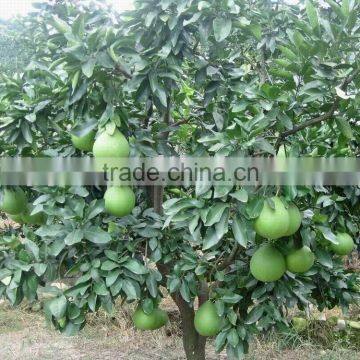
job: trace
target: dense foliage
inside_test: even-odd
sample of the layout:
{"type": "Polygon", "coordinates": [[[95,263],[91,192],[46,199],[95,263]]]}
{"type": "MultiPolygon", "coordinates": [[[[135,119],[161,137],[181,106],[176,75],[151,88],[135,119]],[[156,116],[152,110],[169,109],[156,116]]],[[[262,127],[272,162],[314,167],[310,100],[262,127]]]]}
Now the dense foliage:
{"type": "Polygon", "coordinates": [[[21,72],[28,63],[30,58],[35,53],[31,43],[25,40],[23,36],[24,27],[21,21],[16,20],[9,22],[0,20],[0,72],[8,74],[12,74],[16,72],[21,72]]]}
{"type": "MultiPolygon", "coordinates": [[[[24,41],[34,41],[35,55],[23,72],[12,76],[0,75],[0,155],[65,156],[82,155],[72,146],[71,135],[82,136],[92,131],[112,131],[117,127],[129,139],[132,157],[181,154],[201,156],[224,155],[275,155],[280,146],[293,156],[359,156],[360,128],[356,123],[359,113],[359,68],[360,4],[353,0],[316,2],[307,0],[295,5],[263,0],[144,0],[138,2],[135,10],[116,17],[101,5],[88,7],[66,1],[54,5],[36,4],[38,13],[24,21],[24,41]]],[[[45,307],[47,316],[59,330],[71,335],[84,326],[87,312],[103,308],[110,312],[116,298],[139,303],[147,314],[162,300],[161,286],[166,287],[180,309],[186,332],[193,339],[183,339],[188,359],[202,359],[205,341],[192,330],[193,306],[196,298],[213,300],[224,322],[215,342],[218,352],[226,347],[229,358],[241,358],[247,350],[251,337],[274,326],[287,327],[286,308],[297,306],[302,310],[312,303],[320,309],[340,306],[345,310],[359,295],[359,275],[344,270],[343,259],[331,252],[331,243],[336,243],[335,232],[345,232],[358,240],[360,219],[360,187],[240,187],[199,185],[195,187],[136,189],[136,206],[131,215],[119,219],[104,212],[103,188],[39,188],[25,189],[35,213],[43,212],[47,216],[46,225],[23,225],[20,238],[17,230],[9,229],[0,235],[0,294],[17,306],[24,298],[35,301],[38,288],[60,278],[74,277],[77,282],[65,291],[53,288],[55,297],[45,307]],[[308,245],[315,254],[315,264],[307,273],[296,275],[288,271],[279,281],[264,283],[256,280],[249,272],[251,256],[265,240],[254,233],[254,222],[265,204],[277,192],[285,203],[294,202],[303,213],[302,228],[293,237],[276,240],[275,247],[284,252],[295,245],[308,245]]]]}

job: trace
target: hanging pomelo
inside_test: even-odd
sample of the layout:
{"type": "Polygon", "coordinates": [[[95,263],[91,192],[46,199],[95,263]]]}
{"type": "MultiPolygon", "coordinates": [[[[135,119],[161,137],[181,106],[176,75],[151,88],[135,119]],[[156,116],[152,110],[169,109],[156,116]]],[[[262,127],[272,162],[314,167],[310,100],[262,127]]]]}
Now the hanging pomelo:
{"type": "Polygon", "coordinates": [[[122,217],[130,214],[135,206],[135,195],[133,191],[130,187],[126,186],[119,187],[109,187],[106,191],[104,196],[105,202],[105,207],[106,211],[110,214],[118,217],[122,217]]]}
{"type": "Polygon", "coordinates": [[[284,256],[274,247],[268,244],[265,244],[256,251],[252,257],[250,263],[250,270],[252,275],[258,280],[265,282],[270,282],[278,280],[283,276],[286,270],[286,265],[284,256]]]}
{"type": "Polygon", "coordinates": [[[263,208],[259,216],[256,220],[254,226],[256,232],[263,237],[269,239],[277,239],[285,235],[288,229],[289,225],[289,214],[283,203],[279,197],[274,197],[270,200],[272,200],[274,204],[274,210],[265,200],[263,208]]]}

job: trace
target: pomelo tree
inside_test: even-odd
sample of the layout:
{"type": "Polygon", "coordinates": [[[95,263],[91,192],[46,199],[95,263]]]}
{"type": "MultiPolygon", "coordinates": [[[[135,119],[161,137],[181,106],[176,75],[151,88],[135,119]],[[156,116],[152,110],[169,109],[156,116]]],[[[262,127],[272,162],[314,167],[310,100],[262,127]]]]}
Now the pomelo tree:
{"type": "MultiPolygon", "coordinates": [[[[0,152],[2,156],[75,156],[111,153],[111,144],[115,136],[114,155],[130,151],[130,156],[184,155],[203,156],[274,156],[278,150],[292,156],[355,156],[359,154],[360,130],[357,121],[359,110],[359,3],[352,0],[315,2],[301,0],[298,5],[289,5],[282,1],[208,0],[145,0],[136,2],[135,10],[118,16],[101,4],[88,6],[80,1],[61,1],[36,4],[36,13],[24,20],[25,34],[34,43],[35,55],[21,74],[12,76],[1,75],[0,94],[0,152]],[[105,136],[107,140],[93,148],[93,143],[105,136]]],[[[157,186],[111,189],[111,194],[104,198],[106,189],[101,187],[47,187],[25,188],[24,210],[26,216],[40,214],[41,221],[30,221],[18,212],[18,204],[8,200],[23,192],[13,187],[2,187],[0,205],[23,223],[21,230],[5,229],[0,236],[0,294],[16,306],[24,299],[35,302],[38,290],[56,280],[71,277],[74,281],[67,290],[52,288],[55,296],[44,305],[47,318],[62,332],[73,335],[85,325],[87,313],[96,311],[101,307],[110,312],[117,298],[139,305],[133,320],[138,329],[155,329],[166,323],[168,317],[159,309],[165,288],[178,306],[182,321],[184,347],[187,359],[198,360],[205,359],[206,336],[214,335],[216,351],[227,350],[228,358],[241,359],[247,351],[252,337],[275,327],[281,330],[288,328],[287,307],[306,309],[311,303],[320,309],[341,306],[344,310],[359,297],[359,276],[344,269],[342,254],[350,252],[359,236],[360,212],[360,187],[286,186],[199,186],[176,187],[157,186]],[[298,264],[303,255],[308,265],[298,264]],[[195,317],[196,304],[202,306],[195,317]]]]}

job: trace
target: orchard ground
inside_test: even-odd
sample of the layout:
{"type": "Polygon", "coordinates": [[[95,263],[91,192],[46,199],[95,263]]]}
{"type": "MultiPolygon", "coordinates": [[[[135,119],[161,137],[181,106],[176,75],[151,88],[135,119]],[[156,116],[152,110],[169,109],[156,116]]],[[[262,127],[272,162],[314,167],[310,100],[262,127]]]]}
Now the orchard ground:
{"type": "MultiPolygon", "coordinates": [[[[29,305],[24,304],[14,310],[3,301],[0,305],[0,358],[4,360],[25,359],[92,359],[168,360],[186,359],[183,355],[179,325],[180,320],[177,316],[177,309],[169,297],[164,301],[163,306],[170,314],[170,323],[164,328],[151,332],[147,332],[146,336],[141,332],[133,329],[130,317],[133,310],[131,306],[117,307],[113,318],[103,312],[89,316],[89,322],[79,334],[73,337],[66,337],[47,326],[41,311],[37,312],[30,309],[29,305]]],[[[266,339],[257,339],[253,342],[250,353],[246,359],[262,360],[267,359],[286,360],[309,359],[338,360],[342,359],[355,360],[360,358],[360,351],[352,343],[345,347],[336,341],[329,343],[327,335],[324,331],[322,345],[319,338],[311,340],[312,335],[301,337],[296,334],[286,336],[277,334],[269,334],[266,339]]],[[[226,359],[226,353],[216,355],[210,341],[208,347],[208,360],[226,359]]],[[[351,317],[360,317],[360,309],[352,309],[351,317]]],[[[338,310],[326,311],[327,316],[340,315],[338,310]]]]}

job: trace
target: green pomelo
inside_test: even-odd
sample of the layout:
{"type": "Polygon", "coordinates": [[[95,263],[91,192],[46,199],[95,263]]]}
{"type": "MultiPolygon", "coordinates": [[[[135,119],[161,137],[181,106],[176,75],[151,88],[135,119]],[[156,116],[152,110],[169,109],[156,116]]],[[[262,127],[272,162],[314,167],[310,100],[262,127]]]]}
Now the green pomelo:
{"type": "Polygon", "coordinates": [[[292,325],[295,331],[300,333],[301,332],[305,331],[308,327],[308,322],[306,319],[298,317],[294,317],[293,319],[292,317],[292,325]]]}
{"type": "Polygon", "coordinates": [[[271,208],[267,201],[265,201],[264,206],[259,216],[256,220],[254,226],[256,232],[263,237],[269,239],[277,239],[284,236],[287,231],[289,227],[289,214],[283,203],[280,198],[276,197],[272,197],[275,207],[274,209],[271,208]]]}
{"type": "Polygon", "coordinates": [[[167,312],[161,309],[156,309],[157,313],[159,327],[161,327],[167,324],[169,320],[167,312]]]}
{"type": "Polygon", "coordinates": [[[275,281],[281,278],[284,274],[286,270],[286,264],[284,256],[275,248],[268,244],[266,244],[259,248],[254,254],[251,259],[250,264],[250,270],[253,276],[258,280],[265,282],[270,282],[275,281]]]}
{"type": "Polygon", "coordinates": [[[220,332],[222,323],[221,317],[217,314],[216,307],[211,301],[207,301],[199,307],[195,315],[194,320],[194,325],[196,330],[200,335],[205,336],[215,336],[220,332]]]}
{"type": "Polygon", "coordinates": [[[308,271],[313,265],[314,263],[315,257],[310,248],[306,246],[296,250],[291,251],[286,257],[286,263],[287,269],[293,273],[304,273],[308,271]]]}
{"type": "Polygon", "coordinates": [[[140,330],[154,330],[159,328],[163,326],[167,323],[168,319],[167,313],[166,312],[162,310],[157,308],[153,310],[153,312],[149,314],[147,314],[139,307],[135,312],[133,315],[133,322],[135,327],[140,330]]]}
{"type": "Polygon", "coordinates": [[[110,214],[118,217],[122,217],[130,214],[135,206],[135,195],[133,191],[130,187],[126,186],[119,187],[111,187],[107,189],[104,196],[105,202],[105,207],[106,211],[110,214]]]}
{"type": "Polygon", "coordinates": [[[338,255],[346,255],[350,254],[353,250],[355,245],[353,240],[349,234],[345,233],[338,233],[336,237],[338,243],[337,245],[332,243],[331,246],[332,250],[338,255]]]}
{"type": "Polygon", "coordinates": [[[16,190],[5,189],[3,193],[3,197],[0,205],[0,209],[6,213],[8,214],[15,215],[22,213],[26,208],[27,200],[26,201],[26,196],[22,189],[21,188],[17,188],[16,190]]]}
{"type": "Polygon", "coordinates": [[[89,133],[83,136],[79,137],[72,134],[71,135],[71,139],[74,147],[80,150],[89,152],[92,151],[94,145],[96,132],[94,131],[90,131],[89,133]]]}
{"type": "Polygon", "coordinates": [[[286,234],[285,232],[285,236],[290,236],[296,233],[300,227],[301,225],[302,220],[302,216],[299,210],[295,204],[290,204],[288,208],[289,220],[289,224],[286,234]]]}
{"type": "Polygon", "coordinates": [[[130,148],[127,140],[123,134],[120,131],[116,129],[114,133],[111,135],[104,131],[96,140],[93,147],[93,153],[95,157],[102,158],[111,158],[124,157],[128,157],[130,152],[130,148]]]}

